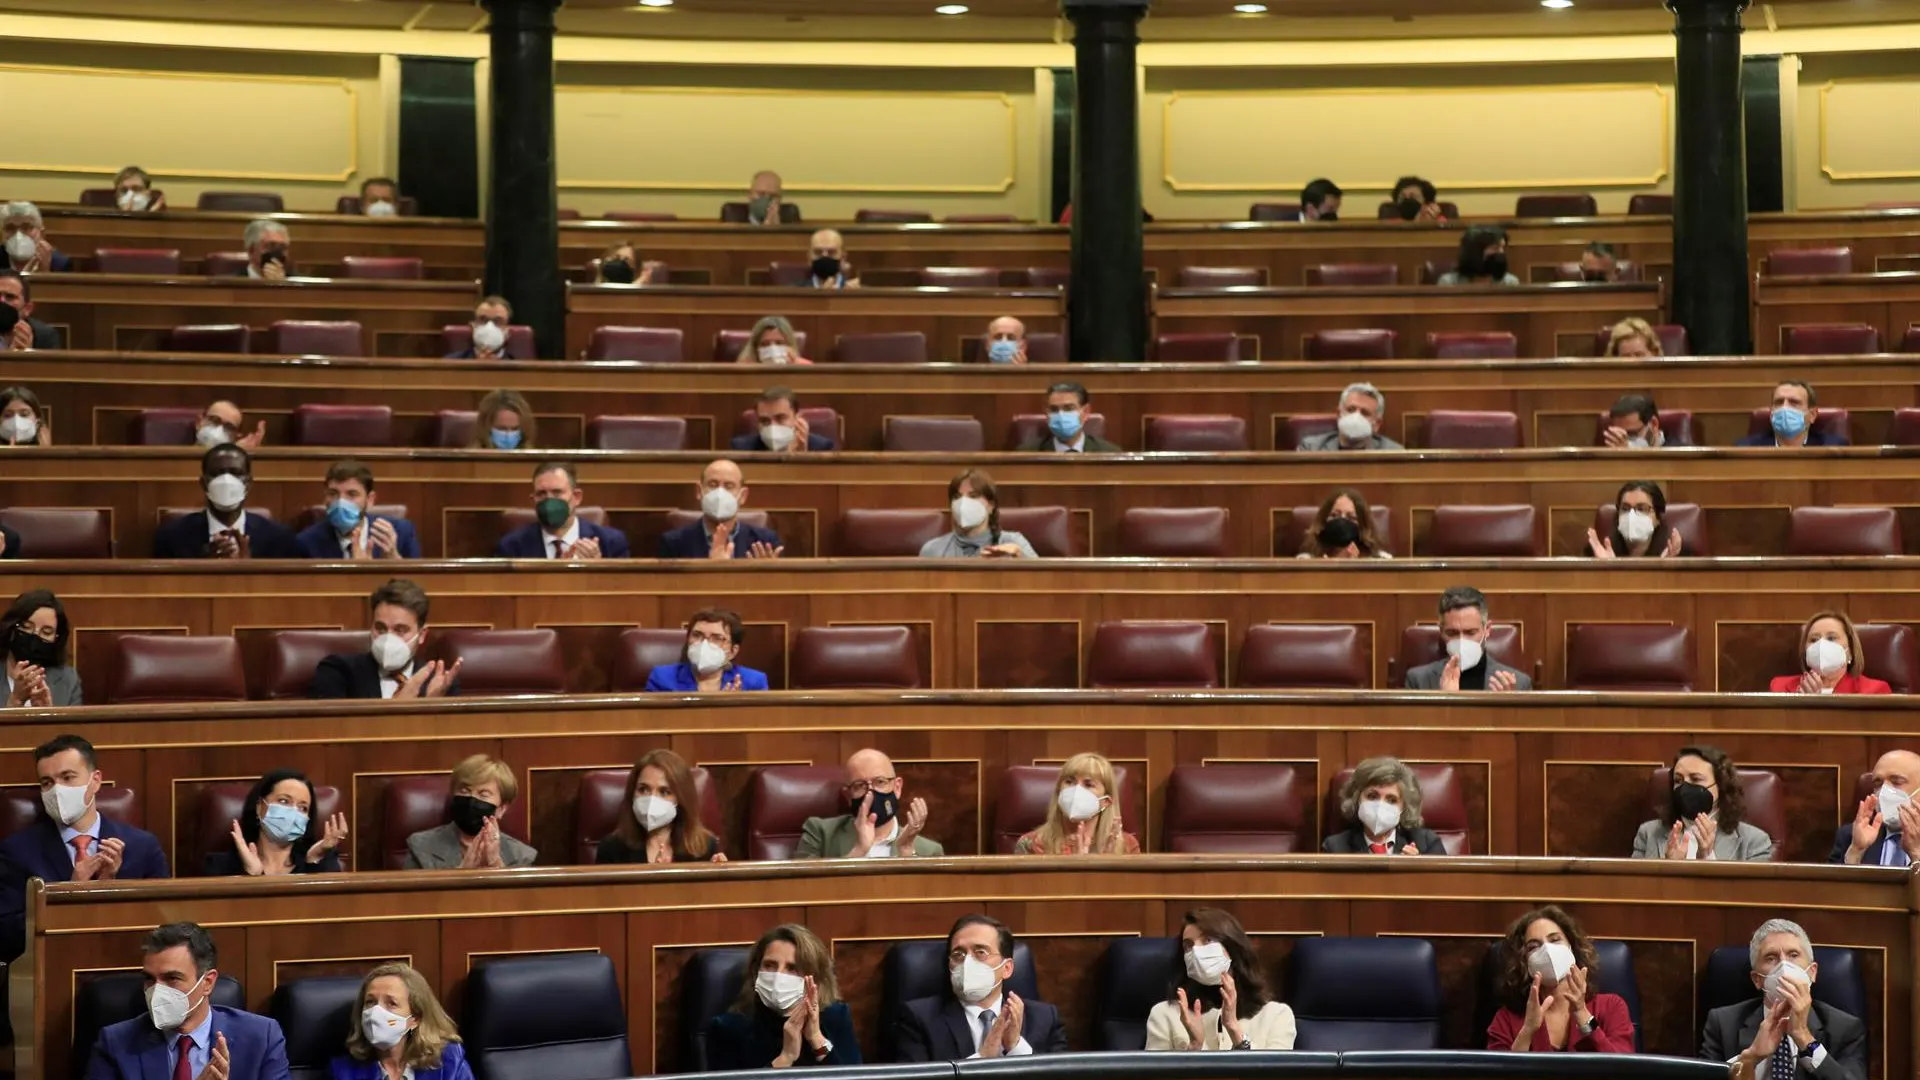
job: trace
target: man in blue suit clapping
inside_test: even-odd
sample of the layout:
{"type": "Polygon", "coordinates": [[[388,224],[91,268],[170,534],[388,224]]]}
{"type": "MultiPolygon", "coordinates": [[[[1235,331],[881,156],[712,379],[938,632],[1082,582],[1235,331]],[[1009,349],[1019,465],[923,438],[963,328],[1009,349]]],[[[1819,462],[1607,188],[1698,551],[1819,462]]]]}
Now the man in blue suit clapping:
{"type": "Polygon", "coordinates": [[[322,518],[298,534],[297,541],[305,557],[319,559],[419,558],[421,554],[414,525],[405,519],[377,517],[370,513],[377,497],[370,467],[349,458],[335,463],[326,474],[327,499],[322,518]]]}
{"type": "Polygon", "coordinates": [[[288,1080],[289,1069],[283,1032],[273,1019],[210,1003],[218,977],[216,948],[208,932],[193,922],[163,924],[149,934],[142,946],[148,1013],[103,1028],[92,1050],[84,1080],[288,1080]]]}
{"type": "Polygon", "coordinates": [[[710,463],[703,471],[697,488],[702,514],[701,519],[663,534],[658,543],[658,557],[664,559],[690,558],[698,559],[777,558],[785,551],[778,536],[769,529],[739,520],[739,512],[746,504],[749,492],[741,469],[734,461],[722,459],[710,463]]]}

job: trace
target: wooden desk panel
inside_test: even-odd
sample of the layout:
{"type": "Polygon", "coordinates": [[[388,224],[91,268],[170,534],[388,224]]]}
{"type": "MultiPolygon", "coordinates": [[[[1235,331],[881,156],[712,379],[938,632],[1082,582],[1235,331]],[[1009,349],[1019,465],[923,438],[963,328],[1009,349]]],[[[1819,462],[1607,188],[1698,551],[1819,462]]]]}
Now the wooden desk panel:
{"type": "Polygon", "coordinates": [[[336,961],[345,940],[357,956],[410,956],[457,1013],[473,964],[556,950],[596,951],[611,958],[626,1009],[635,1075],[674,1070],[683,1028],[701,1019],[680,1016],[677,973],[698,948],[747,944],[775,922],[800,921],[830,943],[839,983],[868,1056],[877,1049],[881,960],[894,940],[941,937],[957,915],[980,910],[1004,920],[1030,946],[1043,999],[1060,1007],[1071,1047],[1090,1046],[1096,958],[1118,937],[1177,935],[1185,910],[1218,903],[1235,911],[1259,944],[1262,964],[1281,977],[1294,941],[1307,936],[1427,936],[1436,946],[1446,1009],[1445,1046],[1484,1046],[1472,1022],[1480,959],[1513,918],[1535,901],[1565,902],[1595,937],[1626,939],[1634,954],[1648,1051],[1690,1057],[1698,1035],[1695,977],[1713,947],[1743,943],[1763,918],[1789,912],[1820,943],[1855,947],[1870,1001],[1871,1077],[1910,1076],[1915,1034],[1905,1021],[1913,1006],[1914,904],[1907,876],[1894,871],[1732,866],[1652,867],[1615,861],[1511,860],[1395,860],[1163,856],[1131,859],[923,860],[908,866],[857,863],[363,875],[293,881],[64,884],[30,891],[30,950],[12,972],[18,1076],[65,1076],[77,973],[132,967],[141,929],[191,913],[213,929],[225,970],[243,980],[250,1008],[262,1011],[278,980],[376,963],[336,961]],[[1772,894],[1791,904],[1756,903],[1772,894]]]}
{"type": "Polygon", "coordinates": [[[310,273],[325,265],[339,264],[347,255],[421,257],[431,278],[472,281],[484,275],[485,223],[475,220],[404,217],[386,219],[357,216],[293,213],[267,215],[183,210],[154,214],[124,214],[115,210],[42,208],[49,241],[74,259],[77,269],[91,270],[96,249],[113,247],[179,249],[185,271],[196,271],[207,254],[242,251],[245,227],[258,217],[270,217],[288,227],[295,265],[310,273]]]}
{"type": "Polygon", "coordinates": [[[1817,277],[1760,277],[1755,291],[1755,348],[1780,352],[1784,347],[1785,331],[1789,326],[1825,323],[1865,323],[1878,329],[1883,350],[1897,349],[1908,326],[1920,322],[1920,270],[1817,277]]]}

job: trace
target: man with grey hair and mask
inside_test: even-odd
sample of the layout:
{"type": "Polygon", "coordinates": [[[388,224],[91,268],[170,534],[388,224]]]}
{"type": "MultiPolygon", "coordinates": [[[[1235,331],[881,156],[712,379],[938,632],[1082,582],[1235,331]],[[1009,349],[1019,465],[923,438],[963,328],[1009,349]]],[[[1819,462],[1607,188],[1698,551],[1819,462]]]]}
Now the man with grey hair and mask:
{"type": "Polygon", "coordinates": [[[1730,1064],[1734,1080],[1867,1080],[1867,1041],[1864,1021],[1812,998],[1812,987],[1819,973],[1810,940],[1802,926],[1784,919],[1769,919],[1758,928],[1750,943],[1750,978],[1762,997],[1712,1010],[1705,1021],[1701,1057],[1730,1064]]]}
{"type": "Polygon", "coordinates": [[[53,248],[44,235],[44,222],[40,211],[34,203],[26,201],[12,201],[0,208],[0,239],[4,240],[8,268],[24,273],[47,272],[67,272],[71,270],[70,259],[53,248]]]}
{"type": "Polygon", "coordinates": [[[290,233],[283,223],[262,217],[248,224],[244,236],[249,261],[243,275],[251,279],[283,282],[290,274],[290,233]]]}
{"type": "Polygon", "coordinates": [[[1345,387],[1338,402],[1336,430],[1307,437],[1300,442],[1297,449],[1304,452],[1347,450],[1404,450],[1402,445],[1380,434],[1386,413],[1384,393],[1369,383],[1359,382],[1345,387]]]}
{"type": "Polygon", "coordinates": [[[1507,691],[1529,691],[1533,689],[1531,678],[1525,673],[1501,663],[1485,651],[1491,630],[1487,600],[1480,590],[1467,586],[1454,586],[1444,590],[1438,605],[1440,630],[1448,658],[1408,670],[1405,679],[1406,689],[1454,691],[1466,690],[1507,691]]]}

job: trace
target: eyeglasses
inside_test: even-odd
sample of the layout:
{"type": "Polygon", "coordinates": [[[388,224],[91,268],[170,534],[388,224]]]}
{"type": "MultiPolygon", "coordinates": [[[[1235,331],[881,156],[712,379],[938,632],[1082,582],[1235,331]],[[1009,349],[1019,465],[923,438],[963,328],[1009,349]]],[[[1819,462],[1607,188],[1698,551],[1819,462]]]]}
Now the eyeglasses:
{"type": "Polygon", "coordinates": [[[855,781],[844,785],[844,790],[849,797],[856,798],[864,797],[870,790],[887,788],[891,788],[897,777],[881,777],[868,781],[855,781]]]}
{"type": "Polygon", "coordinates": [[[1002,961],[999,955],[994,949],[985,945],[978,945],[969,950],[956,948],[949,952],[949,960],[950,966],[958,966],[969,956],[980,962],[995,966],[1002,961]]]}
{"type": "Polygon", "coordinates": [[[705,641],[723,648],[731,647],[732,642],[727,632],[718,632],[710,634],[704,634],[690,629],[689,634],[690,641],[705,641]]]}

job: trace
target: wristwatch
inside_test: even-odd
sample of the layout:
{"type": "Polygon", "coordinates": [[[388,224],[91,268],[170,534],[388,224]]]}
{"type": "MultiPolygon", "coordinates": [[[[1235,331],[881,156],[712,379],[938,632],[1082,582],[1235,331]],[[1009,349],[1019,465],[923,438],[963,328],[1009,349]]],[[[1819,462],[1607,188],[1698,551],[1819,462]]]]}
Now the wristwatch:
{"type": "Polygon", "coordinates": [[[1253,1048],[1250,1038],[1243,1037],[1234,1047],[1235,1050],[1240,1050],[1251,1051],[1253,1048]]]}
{"type": "Polygon", "coordinates": [[[1578,1027],[1582,1035],[1591,1035],[1595,1028],[1597,1022],[1595,1018],[1590,1015],[1585,1022],[1577,1022],[1578,1027]]]}
{"type": "Polygon", "coordinates": [[[816,1061],[824,1061],[831,1053],[833,1049],[833,1043],[823,1036],[820,1044],[811,1048],[811,1053],[816,1061]]]}
{"type": "Polygon", "coordinates": [[[1819,1050],[1821,1045],[1817,1040],[1810,1040],[1799,1052],[1799,1057],[1803,1059],[1811,1059],[1817,1050],[1819,1050]]]}

